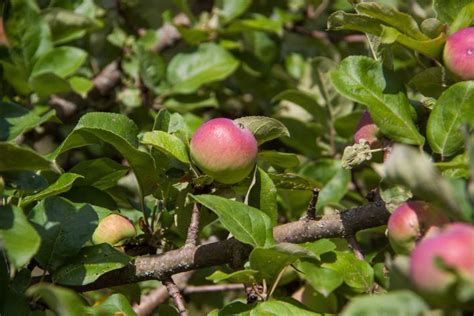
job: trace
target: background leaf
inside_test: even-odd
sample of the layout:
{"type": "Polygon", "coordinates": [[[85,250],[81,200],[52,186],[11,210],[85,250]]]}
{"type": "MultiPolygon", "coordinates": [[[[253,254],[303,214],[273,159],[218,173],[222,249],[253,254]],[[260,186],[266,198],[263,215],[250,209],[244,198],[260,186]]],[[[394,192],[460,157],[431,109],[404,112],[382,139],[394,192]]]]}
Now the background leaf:
{"type": "Polygon", "coordinates": [[[189,54],[181,53],[175,56],[170,62],[167,69],[167,79],[172,85],[171,91],[174,93],[190,93],[196,91],[201,85],[215,81],[224,79],[236,70],[239,64],[237,60],[228,52],[224,48],[212,43],[208,43],[199,46],[197,51],[189,54]]]}
{"type": "Polygon", "coordinates": [[[0,239],[2,246],[6,251],[9,260],[13,265],[17,269],[27,264],[36,253],[38,251],[41,241],[40,237],[28,221],[21,208],[11,205],[6,205],[4,206],[0,206],[0,239]]]}

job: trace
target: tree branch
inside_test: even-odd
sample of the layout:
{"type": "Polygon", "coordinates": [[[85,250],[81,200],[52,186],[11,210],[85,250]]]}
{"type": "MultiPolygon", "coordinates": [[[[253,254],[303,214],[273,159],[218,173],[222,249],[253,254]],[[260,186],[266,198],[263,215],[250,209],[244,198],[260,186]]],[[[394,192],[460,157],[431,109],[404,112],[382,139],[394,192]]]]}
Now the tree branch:
{"type": "Polygon", "coordinates": [[[170,297],[172,298],[180,316],[186,316],[188,315],[184,304],[184,300],[181,294],[178,286],[176,285],[171,276],[165,276],[162,281],[163,283],[166,287],[170,297]]]}
{"type": "MultiPolygon", "coordinates": [[[[193,247],[184,247],[158,255],[154,255],[137,257],[134,262],[123,268],[104,274],[93,283],[87,285],[72,287],[78,291],[87,291],[119,285],[154,279],[158,279],[181,272],[226,264],[237,265],[247,258],[252,248],[234,239],[225,240],[193,247]]],[[[274,227],[273,231],[275,242],[302,243],[324,238],[345,237],[352,235],[361,230],[379,226],[386,224],[390,214],[386,209],[384,203],[378,198],[374,202],[336,214],[327,215],[316,221],[297,221],[274,227]]]]}
{"type": "Polygon", "coordinates": [[[197,203],[194,203],[192,210],[191,219],[190,225],[189,225],[187,233],[187,238],[185,244],[186,246],[190,247],[190,246],[194,247],[198,244],[199,230],[200,216],[200,212],[199,207],[197,203]]]}

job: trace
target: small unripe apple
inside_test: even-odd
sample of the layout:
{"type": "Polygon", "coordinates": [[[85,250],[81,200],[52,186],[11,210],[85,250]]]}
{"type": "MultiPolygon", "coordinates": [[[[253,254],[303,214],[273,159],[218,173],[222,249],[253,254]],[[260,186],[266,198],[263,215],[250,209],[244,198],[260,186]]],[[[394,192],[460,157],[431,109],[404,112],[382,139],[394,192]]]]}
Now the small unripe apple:
{"type": "Polygon", "coordinates": [[[455,299],[454,294],[451,287],[455,284],[457,278],[456,274],[465,280],[474,284],[474,226],[461,223],[449,224],[443,229],[422,240],[412,252],[410,262],[410,277],[415,288],[431,302],[436,305],[452,304],[455,299]],[[438,260],[442,261],[441,265],[438,260]]]}
{"type": "Polygon", "coordinates": [[[444,63],[448,70],[458,77],[463,80],[474,80],[474,27],[469,27],[460,30],[449,36],[446,42],[443,55],[444,63]]]}
{"type": "Polygon", "coordinates": [[[390,216],[387,227],[389,241],[394,251],[399,254],[408,254],[414,249],[416,244],[431,227],[441,226],[449,222],[447,217],[437,209],[426,203],[421,201],[410,201],[401,204],[390,216]]]}
{"type": "Polygon", "coordinates": [[[358,123],[354,137],[354,143],[360,143],[363,139],[369,144],[371,148],[376,148],[379,144],[379,140],[377,136],[379,129],[373,121],[371,117],[369,111],[365,110],[362,115],[358,123]]]}
{"type": "Polygon", "coordinates": [[[191,156],[196,165],[206,174],[213,177],[215,180],[224,184],[233,184],[242,180],[247,177],[254,167],[256,161],[258,148],[256,139],[250,130],[246,128],[242,125],[226,118],[216,118],[205,123],[197,129],[192,138],[190,144],[190,150],[191,156]]]}
{"type": "Polygon", "coordinates": [[[92,239],[94,244],[108,243],[114,246],[119,246],[123,244],[127,239],[135,237],[136,231],[134,225],[126,218],[120,215],[115,214],[111,214],[102,219],[99,223],[96,229],[93,234],[92,239]]]}

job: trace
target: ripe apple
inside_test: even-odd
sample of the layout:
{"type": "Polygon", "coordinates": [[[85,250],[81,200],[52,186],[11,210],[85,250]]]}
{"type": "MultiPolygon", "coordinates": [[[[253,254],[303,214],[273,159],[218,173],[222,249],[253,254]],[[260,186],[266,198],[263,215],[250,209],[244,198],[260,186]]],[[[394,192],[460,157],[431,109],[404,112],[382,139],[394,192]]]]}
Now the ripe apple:
{"type": "Polygon", "coordinates": [[[379,129],[373,121],[371,117],[369,111],[365,110],[362,115],[358,123],[354,137],[354,143],[360,143],[364,139],[370,146],[372,148],[378,147],[379,143],[379,138],[378,140],[377,134],[379,133],[379,129]]]}
{"type": "Polygon", "coordinates": [[[421,241],[412,252],[410,262],[410,277],[415,288],[431,302],[435,305],[453,304],[455,298],[452,289],[456,282],[456,274],[465,280],[474,284],[474,226],[462,223],[449,224],[449,225],[421,241]]]}
{"type": "Polygon", "coordinates": [[[441,226],[449,222],[447,217],[437,209],[427,203],[420,201],[410,201],[401,204],[391,215],[389,219],[387,228],[389,241],[394,251],[399,254],[408,254],[414,249],[416,244],[431,227],[441,226]]]}
{"type": "Polygon", "coordinates": [[[463,80],[474,80],[474,27],[469,27],[460,30],[449,36],[446,42],[443,53],[444,63],[448,70],[458,77],[463,80]]]}
{"type": "Polygon", "coordinates": [[[114,246],[119,246],[123,244],[127,239],[135,237],[136,231],[134,225],[126,218],[120,215],[116,214],[111,214],[102,219],[99,223],[97,227],[92,236],[92,240],[94,244],[108,243],[114,246]]]}
{"type": "Polygon", "coordinates": [[[192,138],[190,144],[190,150],[191,156],[196,165],[206,174],[213,177],[215,180],[224,184],[234,184],[244,179],[253,169],[256,161],[258,149],[256,140],[251,131],[240,124],[225,118],[216,118],[205,123],[197,129],[192,138]]]}

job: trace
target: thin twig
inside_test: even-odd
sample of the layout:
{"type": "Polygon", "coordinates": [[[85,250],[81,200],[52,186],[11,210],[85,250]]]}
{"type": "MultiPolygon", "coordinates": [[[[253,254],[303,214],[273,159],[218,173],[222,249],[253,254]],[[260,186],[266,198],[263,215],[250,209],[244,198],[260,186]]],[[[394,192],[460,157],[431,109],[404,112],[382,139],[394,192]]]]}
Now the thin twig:
{"type": "MultiPolygon", "coordinates": [[[[164,303],[168,299],[169,295],[168,291],[166,286],[161,286],[144,295],[141,296],[139,304],[134,304],[133,309],[138,316],[145,316],[151,314],[156,307],[164,303]]],[[[184,288],[187,282],[192,275],[193,271],[185,271],[187,272],[180,273],[173,276],[176,284],[179,288],[184,288]]]]}
{"type": "Polygon", "coordinates": [[[279,273],[276,278],[272,285],[271,289],[267,297],[267,301],[270,298],[276,289],[276,288],[282,277],[288,266],[285,266],[279,273]]]}
{"type": "Polygon", "coordinates": [[[187,233],[187,238],[185,244],[187,246],[196,246],[198,243],[199,232],[200,218],[200,212],[199,207],[197,203],[194,203],[192,210],[191,219],[190,225],[189,225],[187,233]]]}
{"type": "Polygon", "coordinates": [[[177,309],[180,316],[186,316],[188,315],[185,307],[184,300],[177,285],[176,285],[171,276],[167,276],[163,278],[162,282],[166,287],[170,297],[173,299],[174,304],[177,309]]]}
{"type": "Polygon", "coordinates": [[[361,260],[364,260],[364,256],[361,248],[356,239],[354,234],[350,234],[352,235],[348,235],[346,238],[349,244],[349,246],[352,250],[357,258],[361,260]]]}
{"type": "Polygon", "coordinates": [[[307,208],[307,212],[305,218],[305,220],[315,220],[316,218],[316,206],[318,199],[320,190],[316,188],[313,188],[312,192],[312,196],[307,208]]]}
{"type": "Polygon", "coordinates": [[[245,288],[243,284],[218,284],[214,285],[203,285],[195,286],[189,285],[185,287],[184,287],[183,291],[182,291],[184,295],[186,295],[198,293],[209,293],[216,292],[231,291],[235,291],[244,290],[245,288]]]}

